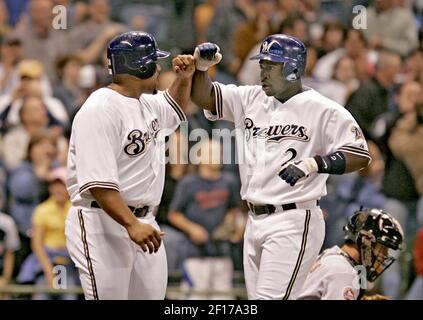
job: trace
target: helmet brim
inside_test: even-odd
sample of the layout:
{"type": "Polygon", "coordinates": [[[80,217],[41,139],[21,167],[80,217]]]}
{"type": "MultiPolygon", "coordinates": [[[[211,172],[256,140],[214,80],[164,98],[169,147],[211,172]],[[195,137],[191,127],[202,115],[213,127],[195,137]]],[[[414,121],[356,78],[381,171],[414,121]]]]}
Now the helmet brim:
{"type": "Polygon", "coordinates": [[[156,55],[157,59],[161,59],[169,57],[171,53],[163,50],[157,49],[156,50],[156,55]]]}
{"type": "Polygon", "coordinates": [[[250,58],[250,60],[263,60],[276,62],[283,63],[288,61],[291,59],[268,53],[260,53],[250,58]]]}

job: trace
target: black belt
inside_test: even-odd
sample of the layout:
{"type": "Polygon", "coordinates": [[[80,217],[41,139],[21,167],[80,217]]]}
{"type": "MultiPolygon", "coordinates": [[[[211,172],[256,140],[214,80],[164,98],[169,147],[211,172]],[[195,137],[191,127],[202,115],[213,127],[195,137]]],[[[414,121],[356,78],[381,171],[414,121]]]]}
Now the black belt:
{"type": "MultiPolygon", "coordinates": [[[[149,206],[140,207],[136,208],[131,206],[127,206],[136,217],[141,218],[145,217],[149,211],[149,206]]],[[[91,203],[91,207],[94,208],[101,208],[101,207],[96,201],[92,201],[91,203]]]]}
{"type": "MultiPolygon", "coordinates": [[[[254,214],[258,215],[267,214],[271,214],[275,212],[277,208],[282,210],[285,211],[297,209],[298,205],[294,203],[290,203],[277,206],[269,204],[265,205],[255,205],[249,202],[247,202],[249,208],[254,214]]],[[[318,207],[320,203],[319,200],[316,200],[316,204],[318,207]]]]}

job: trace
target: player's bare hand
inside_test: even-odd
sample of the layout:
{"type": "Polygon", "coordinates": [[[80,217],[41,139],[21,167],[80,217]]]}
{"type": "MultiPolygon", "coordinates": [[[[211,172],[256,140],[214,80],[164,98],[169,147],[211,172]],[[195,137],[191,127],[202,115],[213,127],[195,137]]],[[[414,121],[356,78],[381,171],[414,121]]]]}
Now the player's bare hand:
{"type": "Polygon", "coordinates": [[[172,62],[173,70],[174,70],[176,74],[185,78],[191,78],[195,71],[195,66],[194,57],[191,55],[179,55],[173,59],[172,62]]]}
{"type": "Polygon", "coordinates": [[[190,228],[189,232],[189,236],[192,241],[196,244],[202,244],[206,242],[209,238],[209,235],[207,230],[201,226],[199,225],[194,225],[190,228]]]}
{"type": "Polygon", "coordinates": [[[155,253],[157,252],[161,244],[161,237],[165,234],[151,226],[152,225],[137,222],[129,227],[127,229],[129,235],[132,240],[139,245],[144,252],[155,253]]]}

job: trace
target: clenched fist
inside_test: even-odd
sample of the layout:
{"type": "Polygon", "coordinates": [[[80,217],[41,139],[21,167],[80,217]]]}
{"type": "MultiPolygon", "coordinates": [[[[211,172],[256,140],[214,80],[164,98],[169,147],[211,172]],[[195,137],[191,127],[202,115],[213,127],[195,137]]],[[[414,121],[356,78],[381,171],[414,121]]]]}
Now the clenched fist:
{"type": "Polygon", "coordinates": [[[199,45],[195,48],[194,55],[196,68],[201,71],[206,71],[212,66],[219,63],[221,61],[222,57],[219,46],[213,43],[207,42],[208,43],[203,43],[199,45]]]}
{"type": "Polygon", "coordinates": [[[179,55],[173,59],[172,62],[173,69],[177,75],[187,78],[191,77],[194,74],[195,70],[195,66],[194,57],[191,55],[179,55]]]}

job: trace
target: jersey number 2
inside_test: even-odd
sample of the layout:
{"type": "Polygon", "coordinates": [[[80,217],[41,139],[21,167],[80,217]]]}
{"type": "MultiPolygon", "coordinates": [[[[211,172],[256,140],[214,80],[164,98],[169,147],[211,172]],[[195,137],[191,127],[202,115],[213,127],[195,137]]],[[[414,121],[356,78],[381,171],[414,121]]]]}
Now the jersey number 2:
{"type": "Polygon", "coordinates": [[[289,154],[290,153],[291,155],[289,159],[284,162],[281,166],[283,166],[287,163],[293,160],[297,155],[297,151],[293,148],[289,148],[289,149],[285,151],[285,154],[289,154]]]}

